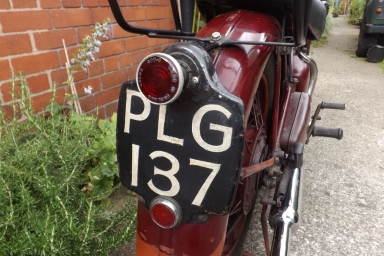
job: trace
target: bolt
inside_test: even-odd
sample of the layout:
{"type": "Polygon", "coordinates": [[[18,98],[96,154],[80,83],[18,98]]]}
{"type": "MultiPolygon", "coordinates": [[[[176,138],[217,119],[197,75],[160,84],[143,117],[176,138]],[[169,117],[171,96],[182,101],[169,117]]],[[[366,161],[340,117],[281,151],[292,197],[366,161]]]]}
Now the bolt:
{"type": "Polygon", "coordinates": [[[212,33],[212,39],[216,41],[220,40],[221,39],[221,35],[220,32],[216,32],[212,33]]]}
{"type": "Polygon", "coordinates": [[[199,214],[201,215],[198,215],[198,220],[203,223],[207,221],[208,220],[208,216],[203,214],[199,214]]]}
{"type": "Polygon", "coordinates": [[[195,84],[199,82],[199,78],[197,77],[193,77],[192,80],[193,83],[195,84]]]}

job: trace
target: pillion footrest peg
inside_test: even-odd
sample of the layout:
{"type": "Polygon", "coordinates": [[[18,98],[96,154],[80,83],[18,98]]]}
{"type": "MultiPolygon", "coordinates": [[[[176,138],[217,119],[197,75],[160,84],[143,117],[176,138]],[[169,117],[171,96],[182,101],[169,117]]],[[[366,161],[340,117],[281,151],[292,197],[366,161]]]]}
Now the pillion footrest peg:
{"type": "Polygon", "coordinates": [[[311,134],[313,137],[317,136],[333,138],[340,140],[343,138],[343,130],[340,128],[335,128],[337,129],[332,128],[328,128],[322,127],[314,126],[311,134]]]}

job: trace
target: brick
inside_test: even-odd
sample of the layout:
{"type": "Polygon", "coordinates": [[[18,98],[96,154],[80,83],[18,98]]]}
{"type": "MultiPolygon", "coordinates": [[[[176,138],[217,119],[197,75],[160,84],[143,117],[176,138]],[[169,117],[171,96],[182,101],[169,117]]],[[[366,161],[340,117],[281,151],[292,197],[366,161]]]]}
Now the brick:
{"type": "MultiPolygon", "coordinates": [[[[36,0],[12,0],[13,2],[13,8],[33,8],[37,7],[36,0]]],[[[8,0],[4,0],[6,1],[8,0]]]]}
{"type": "Polygon", "coordinates": [[[7,80],[11,78],[11,72],[9,62],[8,60],[1,60],[0,63],[0,80],[7,80]]]}
{"type": "Polygon", "coordinates": [[[155,52],[159,52],[160,51],[155,51],[155,48],[148,48],[141,50],[141,54],[142,58],[143,58],[155,52]]]}
{"type": "Polygon", "coordinates": [[[113,72],[105,75],[101,77],[102,83],[102,88],[105,89],[116,85],[120,85],[128,80],[126,71],[124,70],[118,70],[120,71],[113,72]]]}
{"type": "Polygon", "coordinates": [[[148,41],[148,46],[157,46],[165,44],[169,43],[168,42],[168,40],[167,39],[157,38],[149,38],[148,41]]]}
{"type": "Polygon", "coordinates": [[[127,67],[131,65],[131,54],[129,53],[125,53],[127,54],[122,54],[118,56],[119,64],[120,68],[122,68],[127,67]]]}
{"type": "Polygon", "coordinates": [[[0,1],[0,9],[10,9],[10,5],[9,0],[4,0],[0,1]]]}
{"type": "Polygon", "coordinates": [[[50,74],[52,82],[57,84],[57,87],[65,86],[68,79],[67,72],[65,68],[61,68],[56,70],[51,71],[51,74],[50,74]]]}
{"type": "Polygon", "coordinates": [[[114,71],[118,69],[118,57],[116,56],[112,56],[114,57],[105,58],[104,60],[105,72],[107,72],[114,71]]]}
{"type": "Polygon", "coordinates": [[[150,39],[146,36],[141,36],[137,37],[129,38],[125,40],[126,45],[126,49],[129,53],[129,51],[133,51],[146,48],[148,47],[148,39],[150,39]]]}
{"type": "Polygon", "coordinates": [[[60,66],[60,64],[59,57],[57,52],[47,52],[49,53],[45,53],[34,55],[26,56],[15,58],[11,60],[12,65],[15,71],[22,71],[26,74],[32,74],[37,72],[41,72],[47,70],[56,68],[60,66]]]}
{"type": "Polygon", "coordinates": [[[37,93],[51,89],[49,83],[47,74],[40,74],[40,75],[29,77],[26,80],[29,86],[31,91],[33,94],[37,93]]]}
{"type": "Polygon", "coordinates": [[[159,19],[164,19],[166,16],[166,7],[147,7],[149,8],[145,8],[146,13],[146,17],[148,20],[159,19]]]}
{"type": "Polygon", "coordinates": [[[100,75],[104,73],[104,64],[103,60],[97,60],[93,62],[92,62],[90,66],[89,67],[89,73],[90,77],[94,77],[100,75]]]}
{"type": "Polygon", "coordinates": [[[130,21],[137,21],[144,20],[146,19],[145,8],[138,8],[125,7],[121,8],[123,16],[127,18],[130,21]]]}
{"type": "MultiPolygon", "coordinates": [[[[10,105],[2,105],[1,108],[3,112],[5,120],[12,120],[14,111],[12,106],[10,105]]],[[[17,120],[21,118],[22,116],[22,114],[19,108],[20,107],[16,107],[16,118],[17,120]]]]}
{"type": "MultiPolygon", "coordinates": [[[[51,98],[53,94],[52,92],[49,92],[34,96],[33,95],[32,102],[32,106],[34,110],[34,113],[38,113],[43,111],[50,103],[51,98]]],[[[55,102],[57,102],[59,104],[64,104],[65,95],[65,91],[64,88],[60,88],[56,91],[56,95],[55,102]]]]}
{"type": "Polygon", "coordinates": [[[114,39],[130,37],[136,36],[136,34],[128,32],[124,30],[117,24],[113,24],[111,27],[112,33],[114,39]]]}
{"type": "Polygon", "coordinates": [[[136,73],[138,66],[139,65],[135,65],[130,67],[129,67],[127,71],[128,73],[128,81],[131,80],[135,80],[136,78],[136,73]]]}
{"type": "Polygon", "coordinates": [[[81,1],[79,0],[62,0],[62,3],[63,7],[67,8],[71,8],[80,7],[81,5],[81,1]]]}
{"type": "Polygon", "coordinates": [[[88,88],[88,86],[91,86],[92,88],[92,94],[94,94],[100,91],[101,89],[101,84],[100,79],[98,76],[97,78],[93,78],[85,80],[78,82],[75,84],[77,92],[79,97],[84,97],[88,95],[84,92],[84,88],[88,88]]]}
{"type": "Polygon", "coordinates": [[[98,106],[102,106],[118,99],[120,90],[120,86],[116,86],[107,90],[102,91],[96,94],[95,93],[96,105],[98,106]]]}
{"type": "Polygon", "coordinates": [[[95,109],[97,107],[94,95],[89,95],[85,97],[83,97],[79,99],[81,107],[84,112],[88,112],[95,109]]]}
{"type": "Polygon", "coordinates": [[[139,5],[143,6],[143,5],[147,6],[152,4],[152,0],[139,0],[139,5]]]}
{"type": "MultiPolygon", "coordinates": [[[[3,83],[0,88],[1,92],[1,93],[3,96],[3,102],[7,103],[8,102],[12,101],[12,94],[11,96],[12,88],[12,82],[5,82],[7,83],[3,83]]],[[[19,82],[17,81],[15,81],[14,92],[13,91],[16,100],[19,96],[21,93],[20,87],[19,86],[19,82]]]]}
{"type": "Polygon", "coordinates": [[[63,29],[61,30],[53,30],[45,32],[38,33],[34,33],[35,42],[37,50],[45,50],[59,48],[63,48],[63,43],[62,41],[64,38],[66,46],[75,45],[77,44],[77,37],[75,29],[63,29]]]}
{"type": "Polygon", "coordinates": [[[0,22],[2,26],[2,33],[11,32],[17,32],[31,30],[45,29],[49,29],[52,27],[51,22],[50,15],[49,11],[45,10],[32,10],[34,11],[12,12],[5,12],[1,13],[0,18],[0,22]]]}
{"type": "Polygon", "coordinates": [[[139,4],[139,0],[118,0],[119,6],[123,6],[121,7],[128,6],[138,6],[139,4]]]}
{"type": "Polygon", "coordinates": [[[104,20],[108,18],[110,18],[110,22],[115,22],[115,20],[112,12],[110,8],[109,7],[107,8],[91,8],[92,22],[93,23],[99,22],[100,23],[104,20]]]}
{"type": "Polygon", "coordinates": [[[99,119],[105,119],[105,111],[104,107],[100,107],[99,105],[98,109],[91,111],[88,113],[89,115],[97,117],[99,119]]]}
{"type": "Polygon", "coordinates": [[[166,14],[165,18],[172,18],[173,20],[173,14],[172,9],[169,5],[169,7],[165,7],[166,9],[166,14]]]}
{"type": "Polygon", "coordinates": [[[83,7],[98,7],[99,5],[99,1],[97,0],[82,0],[82,3],[83,7]]]}
{"type": "Polygon", "coordinates": [[[105,105],[105,112],[106,118],[110,118],[114,113],[117,113],[117,103],[119,102],[115,101],[109,104],[105,105]]]}
{"type": "Polygon", "coordinates": [[[102,6],[109,6],[109,4],[108,0],[99,0],[99,5],[102,6]]]}
{"type": "Polygon", "coordinates": [[[115,55],[122,53],[126,51],[125,42],[124,40],[112,40],[114,41],[109,41],[103,42],[103,43],[100,48],[100,51],[98,55],[100,57],[105,57],[115,55]]]}
{"type": "Polygon", "coordinates": [[[138,26],[148,28],[160,28],[159,25],[159,21],[155,21],[151,20],[153,21],[144,21],[138,22],[138,26]]]}
{"type": "Polygon", "coordinates": [[[87,79],[88,77],[89,79],[89,74],[81,69],[77,71],[74,76],[74,82],[78,83],[77,82],[87,79]]]}
{"type": "Polygon", "coordinates": [[[35,113],[38,113],[42,111],[49,105],[52,94],[52,92],[48,92],[43,94],[35,96],[32,99],[32,106],[34,110],[35,113]]]}
{"type": "Polygon", "coordinates": [[[91,36],[92,34],[92,30],[95,28],[93,27],[90,26],[86,27],[81,27],[77,28],[78,42],[81,43],[83,38],[84,39],[87,36],[91,36]]]}
{"type": "Polygon", "coordinates": [[[61,0],[40,0],[40,6],[44,9],[53,9],[60,8],[61,6],[61,0]]]}
{"type": "Polygon", "coordinates": [[[132,64],[139,64],[141,62],[142,58],[143,58],[142,53],[141,51],[136,51],[131,53],[132,59],[132,64]]]}
{"type": "Polygon", "coordinates": [[[162,51],[162,47],[160,46],[155,46],[157,47],[153,47],[153,52],[161,52],[162,51]]]}
{"type": "Polygon", "coordinates": [[[166,30],[173,30],[175,29],[175,25],[173,20],[172,20],[166,19],[168,20],[160,20],[159,23],[159,28],[166,30]]]}
{"type": "Polygon", "coordinates": [[[7,56],[15,55],[24,53],[28,53],[32,51],[32,48],[30,38],[28,34],[18,34],[14,35],[0,36],[0,57],[7,56]]]}
{"type": "Polygon", "coordinates": [[[52,18],[55,29],[56,28],[72,27],[89,25],[92,24],[91,14],[90,13],[89,9],[65,9],[63,10],[52,10],[52,18]]]}
{"type": "MultiPolygon", "coordinates": [[[[67,52],[69,60],[70,61],[72,57],[72,55],[76,55],[74,56],[77,57],[78,51],[78,49],[81,47],[76,46],[74,47],[67,47],[67,52]]],[[[66,66],[67,58],[66,54],[64,49],[60,49],[62,50],[59,50],[59,55],[61,63],[61,66],[64,67],[66,66]]]]}
{"type": "Polygon", "coordinates": [[[169,6],[170,4],[169,0],[159,0],[159,4],[163,6],[169,6]]]}

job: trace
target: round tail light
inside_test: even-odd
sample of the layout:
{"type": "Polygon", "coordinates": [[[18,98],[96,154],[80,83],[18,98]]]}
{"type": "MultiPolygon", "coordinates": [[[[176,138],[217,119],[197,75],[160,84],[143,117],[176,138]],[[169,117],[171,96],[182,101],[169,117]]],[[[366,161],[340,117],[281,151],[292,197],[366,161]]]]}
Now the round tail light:
{"type": "Polygon", "coordinates": [[[176,227],[180,222],[182,217],[181,208],[177,202],[171,198],[157,197],[151,202],[150,207],[150,214],[153,221],[160,227],[168,229],[176,227]]]}
{"type": "Polygon", "coordinates": [[[184,79],[184,75],[181,67],[177,60],[168,54],[160,53],[155,53],[149,55],[141,61],[138,67],[136,75],[136,79],[140,92],[151,102],[155,104],[168,104],[177,99],[183,89],[184,79]]]}

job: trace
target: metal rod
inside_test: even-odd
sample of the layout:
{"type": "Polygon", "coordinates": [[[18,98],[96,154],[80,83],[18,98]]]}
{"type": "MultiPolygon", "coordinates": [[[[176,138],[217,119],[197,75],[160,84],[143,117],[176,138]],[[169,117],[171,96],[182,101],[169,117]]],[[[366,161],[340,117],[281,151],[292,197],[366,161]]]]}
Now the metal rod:
{"type": "Polygon", "coordinates": [[[270,256],[270,246],[268,230],[267,213],[267,211],[268,205],[263,205],[261,216],[261,219],[260,219],[262,227],[263,234],[265,246],[266,251],[266,255],[269,256],[270,256]]]}
{"type": "Polygon", "coordinates": [[[309,81],[308,94],[312,97],[315,87],[317,80],[318,74],[318,70],[316,62],[310,57],[301,52],[298,55],[300,59],[301,59],[309,65],[310,69],[310,77],[309,81]]]}
{"type": "Polygon", "coordinates": [[[267,160],[250,166],[244,167],[241,170],[241,178],[243,179],[249,176],[259,172],[265,169],[274,165],[275,161],[275,159],[273,158],[271,158],[267,160]]]}
{"type": "Polygon", "coordinates": [[[301,193],[303,182],[302,173],[300,168],[295,168],[292,175],[289,186],[287,190],[287,194],[283,201],[282,206],[278,208],[276,207],[272,207],[270,216],[270,220],[274,225],[274,235],[271,250],[271,256],[287,256],[289,252],[290,240],[292,228],[297,228],[300,220],[301,200],[301,193]]]}

